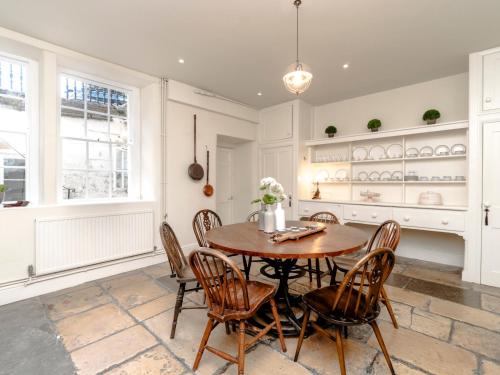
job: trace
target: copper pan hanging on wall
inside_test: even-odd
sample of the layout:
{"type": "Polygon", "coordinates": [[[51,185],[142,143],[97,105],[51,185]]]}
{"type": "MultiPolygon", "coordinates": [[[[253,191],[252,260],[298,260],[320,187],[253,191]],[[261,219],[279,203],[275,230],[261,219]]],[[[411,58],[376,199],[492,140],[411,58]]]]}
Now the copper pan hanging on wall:
{"type": "Polygon", "coordinates": [[[204,176],[204,172],[203,167],[199,164],[197,163],[196,152],[196,121],[197,117],[195,113],[194,116],[194,163],[191,164],[188,169],[188,173],[190,177],[194,180],[201,180],[204,176]]]}

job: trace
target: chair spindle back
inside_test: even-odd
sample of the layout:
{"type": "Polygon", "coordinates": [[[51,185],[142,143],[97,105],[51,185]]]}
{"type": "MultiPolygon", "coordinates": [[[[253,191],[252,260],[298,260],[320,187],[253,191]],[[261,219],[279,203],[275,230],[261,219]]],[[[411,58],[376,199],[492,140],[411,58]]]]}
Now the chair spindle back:
{"type": "Polygon", "coordinates": [[[189,258],[189,262],[194,273],[198,281],[202,286],[207,297],[209,309],[219,314],[224,315],[225,310],[240,311],[244,311],[250,309],[247,287],[244,276],[235,263],[223,254],[215,250],[206,248],[203,248],[192,252],[189,258]]]}
{"type": "Polygon", "coordinates": [[[361,320],[377,309],[380,291],[385,281],[390,274],[395,264],[395,255],[393,250],[389,248],[378,248],[367,254],[357,262],[355,266],[347,273],[340,285],[337,292],[332,307],[332,311],[337,311],[341,312],[345,315],[355,316],[357,319],[361,320]]]}
{"type": "Polygon", "coordinates": [[[253,212],[248,215],[246,221],[249,222],[257,222],[258,220],[259,213],[260,211],[258,210],[253,212]]]}
{"type": "Polygon", "coordinates": [[[379,226],[374,234],[370,240],[367,249],[367,253],[374,249],[383,247],[392,249],[395,252],[400,240],[400,233],[401,231],[399,223],[393,220],[388,220],[383,223],[379,226]]]}
{"type": "Polygon", "coordinates": [[[327,224],[340,224],[340,222],[336,216],[336,215],[330,212],[324,211],[320,212],[318,212],[312,215],[309,219],[310,221],[319,222],[327,224]]]}
{"type": "Polygon", "coordinates": [[[161,239],[169,261],[174,271],[178,277],[183,278],[183,269],[188,263],[186,258],[183,252],[176,236],[173,230],[169,224],[165,220],[160,227],[160,233],[161,239]]]}
{"type": "Polygon", "coordinates": [[[213,211],[208,209],[204,209],[196,213],[193,219],[192,225],[199,247],[210,247],[206,240],[205,233],[209,230],[218,227],[222,226],[221,220],[217,213],[213,211]]]}

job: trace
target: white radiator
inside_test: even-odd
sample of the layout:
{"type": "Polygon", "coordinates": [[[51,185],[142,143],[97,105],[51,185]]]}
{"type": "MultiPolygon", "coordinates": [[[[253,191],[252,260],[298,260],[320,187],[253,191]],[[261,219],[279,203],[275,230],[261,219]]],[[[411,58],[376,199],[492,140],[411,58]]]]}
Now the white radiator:
{"type": "Polygon", "coordinates": [[[36,219],[36,241],[35,260],[36,276],[80,267],[145,253],[154,251],[154,222],[153,211],[142,211],[125,213],[105,215],[36,219]]]}

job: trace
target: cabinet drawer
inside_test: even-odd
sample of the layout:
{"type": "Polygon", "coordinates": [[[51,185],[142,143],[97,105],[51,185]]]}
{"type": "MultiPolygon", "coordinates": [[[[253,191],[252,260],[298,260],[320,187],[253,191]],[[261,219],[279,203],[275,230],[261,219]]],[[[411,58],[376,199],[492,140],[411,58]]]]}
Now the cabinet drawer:
{"type": "Polygon", "coordinates": [[[342,206],[338,204],[325,202],[319,202],[299,201],[299,215],[303,217],[308,217],[315,213],[323,211],[327,211],[332,213],[336,215],[339,220],[342,218],[342,206]]]}
{"type": "Polygon", "coordinates": [[[394,208],[394,218],[400,225],[405,227],[424,228],[448,231],[465,231],[465,218],[464,213],[455,211],[437,210],[410,209],[394,208]]]}
{"type": "Polygon", "coordinates": [[[392,218],[392,208],[388,207],[371,206],[353,205],[345,205],[343,214],[344,214],[343,218],[348,221],[357,221],[371,223],[381,223],[392,218]]]}

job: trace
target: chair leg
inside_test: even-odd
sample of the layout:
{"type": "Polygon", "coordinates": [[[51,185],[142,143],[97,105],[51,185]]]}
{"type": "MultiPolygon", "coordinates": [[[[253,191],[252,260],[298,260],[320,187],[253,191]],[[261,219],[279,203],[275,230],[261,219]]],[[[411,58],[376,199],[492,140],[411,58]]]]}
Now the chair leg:
{"type": "Polygon", "coordinates": [[[245,276],[245,277],[248,282],[249,278],[249,271],[248,267],[247,258],[243,255],[242,254],[243,265],[243,269],[245,276]]]}
{"type": "Polygon", "coordinates": [[[328,257],[325,258],[325,259],[329,273],[331,273],[333,270],[331,263],[328,257]]]}
{"type": "Polygon", "coordinates": [[[308,259],[308,269],[309,277],[309,281],[311,284],[313,280],[312,271],[312,263],[311,259],[308,259]]]}
{"type": "Polygon", "coordinates": [[[316,258],[315,261],[316,270],[316,274],[317,288],[321,288],[321,275],[320,262],[319,258],[316,258]]]}
{"type": "Polygon", "coordinates": [[[341,375],[346,375],[346,371],[344,353],[343,343],[342,334],[342,329],[340,326],[336,326],[336,345],[339,359],[339,363],[341,372],[341,375]]]}
{"type": "Polygon", "coordinates": [[[239,333],[238,354],[238,375],[243,375],[244,373],[245,351],[245,322],[246,321],[242,320],[239,323],[239,333]]]}
{"type": "Polygon", "coordinates": [[[337,263],[334,263],[333,268],[330,273],[330,286],[332,286],[336,284],[336,276],[338,268],[336,264],[337,263]]]}
{"type": "Polygon", "coordinates": [[[232,334],[231,333],[230,325],[228,321],[225,322],[225,326],[226,334],[228,335],[232,334]]]}
{"type": "Polygon", "coordinates": [[[279,313],[278,315],[277,305],[273,297],[270,301],[272,313],[275,321],[276,323],[276,328],[278,332],[280,342],[282,351],[285,352],[287,351],[286,345],[284,339],[279,313]]]}
{"type": "Polygon", "coordinates": [[[174,312],[174,315],[171,330],[170,339],[174,339],[175,335],[176,327],[179,314],[182,308],[183,299],[185,291],[186,285],[185,283],[181,283],[179,286],[174,312]]]}
{"type": "Polygon", "coordinates": [[[393,325],[397,330],[398,328],[398,323],[395,315],[393,311],[391,303],[383,286],[382,285],[381,291],[382,301],[383,303],[386,307],[391,318],[393,325]]]}
{"type": "Polygon", "coordinates": [[[304,311],[304,315],[301,329],[298,341],[294,358],[294,362],[297,362],[300,350],[302,345],[309,320],[310,314],[310,309],[306,307],[306,310],[304,311]]]}
{"type": "Polygon", "coordinates": [[[388,352],[384,342],[380,331],[378,325],[376,321],[372,321],[370,324],[374,332],[380,347],[383,353],[387,363],[392,375],[396,375],[388,352]]]}
{"type": "Polygon", "coordinates": [[[195,371],[197,370],[208,341],[210,335],[214,326],[214,319],[209,319],[206,326],[205,330],[200,343],[199,349],[194,362],[193,369],[195,371]]]}

